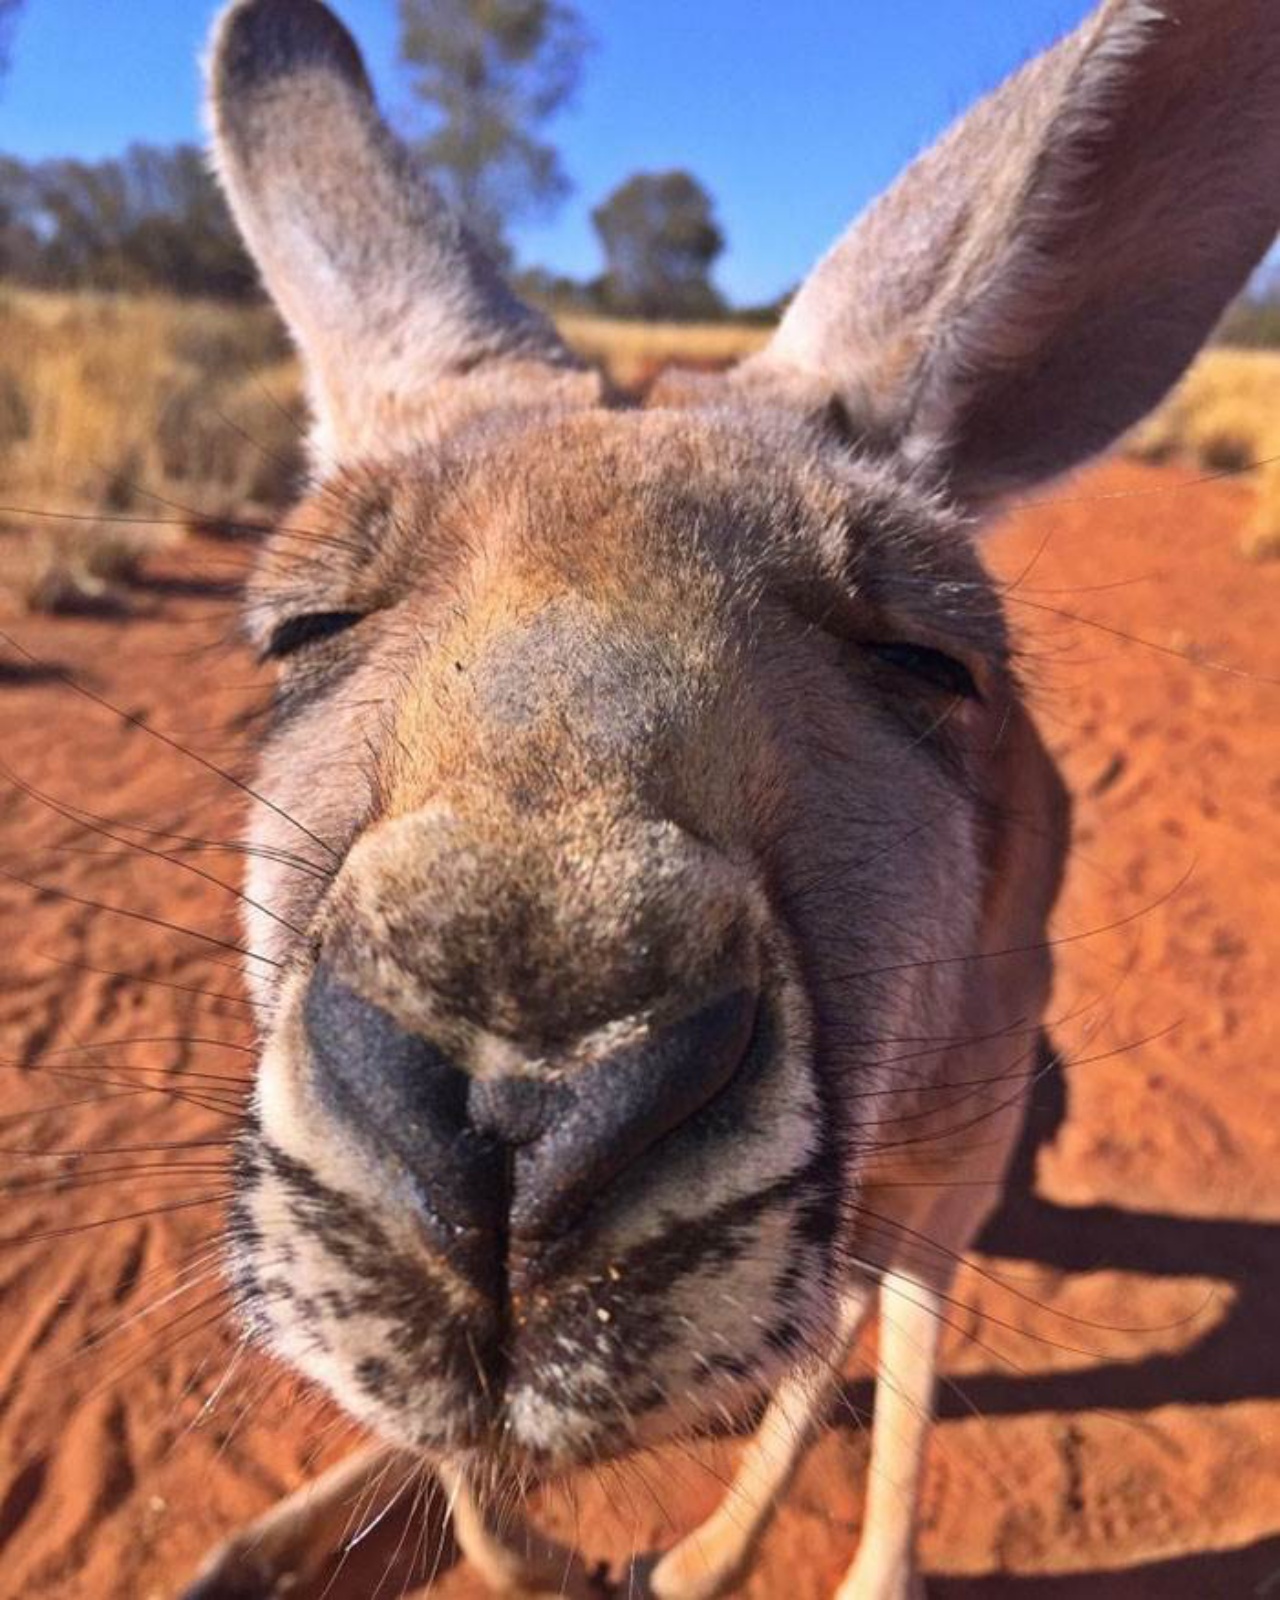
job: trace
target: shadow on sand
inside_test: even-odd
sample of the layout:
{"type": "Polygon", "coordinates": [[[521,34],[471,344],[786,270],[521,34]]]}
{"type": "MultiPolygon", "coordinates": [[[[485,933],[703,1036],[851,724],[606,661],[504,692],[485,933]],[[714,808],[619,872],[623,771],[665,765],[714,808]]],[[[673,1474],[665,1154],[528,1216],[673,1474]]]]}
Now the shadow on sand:
{"type": "MultiPolygon", "coordinates": [[[[1038,1412],[1139,1412],[1171,1403],[1212,1405],[1280,1396],[1280,1227],[1263,1223],[1209,1220],[1131,1211],[1104,1205],[1076,1208],[1059,1206],[1037,1195],[1035,1180],[1038,1152],[1055,1140],[1067,1116],[1067,1085],[1061,1061],[1044,1040],[1033,1100],[1000,1205],[976,1242],[976,1249],[995,1257],[1032,1262],[1070,1273],[1107,1269],[1181,1278],[1203,1276],[1227,1282],[1234,1294],[1228,1315],[1185,1349],[1133,1361],[1100,1363],[1082,1370],[1047,1374],[983,1373],[943,1387],[938,1400],[938,1417],[998,1416],[1038,1412]]],[[[1126,1569],[1037,1577],[933,1578],[928,1585],[931,1600],[1163,1600],[1280,1600],[1280,1541],[1280,1534],[1240,1550],[1183,1557],[1126,1569]]],[[[868,1383],[849,1384],[845,1397],[858,1415],[867,1416],[873,1401],[868,1383]]]]}

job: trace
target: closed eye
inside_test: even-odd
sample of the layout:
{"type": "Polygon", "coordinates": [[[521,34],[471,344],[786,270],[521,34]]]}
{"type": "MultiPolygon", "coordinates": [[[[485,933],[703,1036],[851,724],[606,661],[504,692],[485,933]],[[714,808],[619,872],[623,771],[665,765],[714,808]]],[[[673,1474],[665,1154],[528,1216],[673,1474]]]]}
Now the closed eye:
{"type": "Polygon", "coordinates": [[[284,620],[273,629],[261,653],[263,660],[279,660],[293,655],[307,647],[331,638],[353,627],[364,618],[360,611],[334,611],[305,613],[284,620]]]}
{"type": "Polygon", "coordinates": [[[971,671],[963,662],[935,648],[907,642],[871,642],[865,647],[871,655],[884,664],[919,681],[940,692],[959,698],[982,702],[983,696],[971,671]]]}

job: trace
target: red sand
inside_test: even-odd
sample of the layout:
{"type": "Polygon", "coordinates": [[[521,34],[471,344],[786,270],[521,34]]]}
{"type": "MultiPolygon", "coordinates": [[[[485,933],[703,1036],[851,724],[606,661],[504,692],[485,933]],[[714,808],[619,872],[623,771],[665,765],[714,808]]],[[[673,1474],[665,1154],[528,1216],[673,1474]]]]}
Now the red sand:
{"type": "MultiPolygon", "coordinates": [[[[1021,1174],[956,1297],[941,1420],[932,1449],[923,1545],[933,1595],[1036,1599],[1280,1595],[1280,1089],[1277,1071],[1277,813],[1280,809],[1280,567],[1250,567],[1235,554],[1246,494],[1223,484],[1180,489],[1178,473],[1113,464],[1027,512],[990,542],[993,562],[1008,579],[1041,719],[1078,795],[1078,846],[1057,928],[1063,939],[1056,1039],[1073,1064],[1046,1077],[1021,1174]]],[[[134,1600],[173,1596],[211,1544],[302,1479],[315,1453],[331,1459],[351,1437],[334,1414],[252,1356],[236,1361],[213,1270],[224,1141],[251,1064],[247,1018],[226,950],[140,919],[152,916],[231,940],[233,896],[198,874],[237,879],[237,857],[135,832],[127,838],[186,867],[85,832],[30,796],[0,788],[0,863],[8,873],[132,912],[110,916],[49,892],[0,881],[0,1051],[6,1070],[0,1137],[7,1179],[0,1247],[0,1592],[7,1596],[134,1600]],[[103,1151],[74,1167],[43,1152],[103,1151]],[[214,1140],[140,1155],[127,1146],[214,1140]]],[[[203,540],[175,559],[140,618],[22,621],[15,636],[138,720],[130,726],[30,667],[0,666],[0,761],[61,804],[211,840],[234,836],[236,807],[229,787],[152,736],[172,733],[216,763],[237,761],[245,736],[229,724],[252,700],[256,670],[227,639],[239,553],[203,540]]],[[[828,1595],[856,1546],[867,1440],[851,1414],[814,1452],[745,1592],[805,1600],[828,1595]]],[[[712,1504],[732,1447],[654,1459],[578,1491],[580,1538],[593,1555],[666,1542],[712,1504]]],[[[438,1591],[459,1600],[480,1592],[463,1567],[441,1574],[438,1591]]],[[[374,1581],[345,1569],[332,1598],[370,1595],[374,1581]]],[[[566,1533],[574,1520],[560,1498],[544,1511],[566,1533]]]]}

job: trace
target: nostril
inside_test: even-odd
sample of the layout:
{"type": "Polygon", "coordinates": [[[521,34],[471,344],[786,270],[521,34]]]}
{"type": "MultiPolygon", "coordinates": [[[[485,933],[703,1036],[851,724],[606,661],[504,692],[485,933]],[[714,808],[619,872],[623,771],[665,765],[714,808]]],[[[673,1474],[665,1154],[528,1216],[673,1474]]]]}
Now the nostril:
{"type": "Polygon", "coordinates": [[[381,1148],[395,1156],[413,1179],[427,1182],[430,1208],[447,1229],[500,1228],[502,1223],[502,1189],[493,1183],[493,1146],[468,1124],[469,1077],[428,1039],[402,1029],[388,1013],[362,998],[321,963],[312,977],[304,1000],[303,1015],[318,1093],[340,1119],[374,1137],[381,1148]]]}
{"type": "Polygon", "coordinates": [[[637,1163],[661,1138],[692,1119],[733,1079],[748,1054],[756,1029],[758,996],[743,989],[731,993],[662,1032],[579,1071],[572,1080],[572,1097],[561,1102],[547,1131],[516,1153],[510,1229],[514,1235],[533,1238],[558,1230],[622,1172],[637,1163]]]}
{"type": "Polygon", "coordinates": [[[415,1209],[443,1248],[476,1277],[491,1277],[505,1237],[531,1242],[559,1235],[615,1179],[638,1163],[661,1139],[696,1116],[737,1074],[757,1038],[758,996],[747,989],[730,993],[675,1024],[556,1079],[524,1077],[477,1079],[454,1063],[429,1039],[401,1028],[392,1016],[341,982],[322,961],[308,986],[302,1009],[317,1093],[338,1119],[372,1141],[411,1183],[415,1209]]]}
{"type": "Polygon", "coordinates": [[[379,1125],[392,1122],[406,1113],[421,1115],[429,1110],[433,1122],[464,1126],[468,1079],[429,1039],[402,1029],[389,1013],[368,1001],[337,979],[323,963],[313,976],[304,1001],[304,1022],[322,1090],[356,1104],[379,1125]]]}

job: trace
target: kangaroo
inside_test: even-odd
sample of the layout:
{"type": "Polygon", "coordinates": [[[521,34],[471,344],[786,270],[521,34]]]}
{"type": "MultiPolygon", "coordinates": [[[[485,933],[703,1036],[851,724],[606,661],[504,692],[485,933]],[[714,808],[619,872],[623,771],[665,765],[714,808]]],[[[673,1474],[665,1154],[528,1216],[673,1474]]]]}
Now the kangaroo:
{"type": "Polygon", "coordinates": [[[877,1393],[864,1532],[839,1600],[901,1600],[923,1592],[913,1544],[940,1329],[954,1266],[994,1203],[988,1179],[1017,1136],[1052,971],[1046,930],[1069,841],[1068,797],[1022,700],[998,588],[982,568],[976,535],[1007,497],[1080,464],[1138,420],[1178,377],[1280,227],[1280,7],[1272,0],[1112,0],[962,118],[835,246],[800,289],[766,348],[726,375],[667,374],[640,405],[612,394],[510,290],[380,121],[356,45],[319,0],[236,0],[215,25],[209,77],[216,164],[243,235],[302,352],[313,414],[311,486],[261,556],[247,625],[281,685],[257,780],[249,932],[277,977],[254,980],[262,1043],[253,1110],[240,1140],[228,1257],[252,1336],[330,1393],[380,1441],[216,1551],[190,1593],[204,1598],[282,1593],[334,1550],[356,1495],[372,1506],[416,1461],[445,1485],[461,1550],[496,1593],[591,1592],[605,1581],[528,1541],[505,1513],[518,1487],[764,1411],[720,1511],[631,1577],[633,1594],[704,1600],[734,1587],[830,1402],[863,1319],[879,1310],[877,1393]]]}

